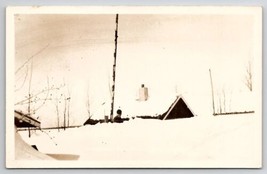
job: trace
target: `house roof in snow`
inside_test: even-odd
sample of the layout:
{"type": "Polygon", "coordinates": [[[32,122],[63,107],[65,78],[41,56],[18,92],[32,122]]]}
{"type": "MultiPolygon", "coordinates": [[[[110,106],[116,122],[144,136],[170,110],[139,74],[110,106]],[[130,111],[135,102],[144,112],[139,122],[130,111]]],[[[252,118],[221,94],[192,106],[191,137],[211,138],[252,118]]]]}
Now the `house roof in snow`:
{"type": "Polygon", "coordinates": [[[16,111],[14,111],[15,121],[15,125],[18,127],[40,127],[40,125],[41,123],[35,119],[30,116],[19,111],[14,110],[16,111]]]}
{"type": "Polygon", "coordinates": [[[169,119],[186,118],[192,117],[196,115],[194,113],[191,109],[182,96],[183,95],[179,95],[172,104],[169,108],[163,115],[163,120],[169,119]]]}

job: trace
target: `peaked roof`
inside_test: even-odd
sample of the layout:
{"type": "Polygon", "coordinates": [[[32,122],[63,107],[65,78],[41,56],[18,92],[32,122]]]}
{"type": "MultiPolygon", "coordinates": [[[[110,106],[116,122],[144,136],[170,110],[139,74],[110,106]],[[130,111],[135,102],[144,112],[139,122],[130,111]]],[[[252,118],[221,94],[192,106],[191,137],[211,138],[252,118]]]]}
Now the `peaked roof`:
{"type": "Polygon", "coordinates": [[[169,108],[162,116],[163,120],[169,119],[186,118],[193,117],[195,115],[193,111],[191,110],[189,106],[186,102],[182,96],[181,94],[180,96],[178,96],[169,108]]]}
{"type": "Polygon", "coordinates": [[[40,125],[41,123],[35,119],[30,116],[19,111],[14,110],[15,121],[15,125],[18,127],[40,127],[40,125]]]}

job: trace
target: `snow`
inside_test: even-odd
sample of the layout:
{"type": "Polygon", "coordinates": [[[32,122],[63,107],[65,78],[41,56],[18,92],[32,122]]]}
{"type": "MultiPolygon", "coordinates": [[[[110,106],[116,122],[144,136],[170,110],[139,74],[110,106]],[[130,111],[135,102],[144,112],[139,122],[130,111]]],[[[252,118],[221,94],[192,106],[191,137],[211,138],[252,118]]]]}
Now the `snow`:
{"type": "Polygon", "coordinates": [[[51,140],[44,132],[36,131],[29,139],[26,132],[20,132],[24,140],[32,144],[36,144],[39,150],[44,153],[69,154],[75,154],[80,156],[79,161],[91,161],[86,165],[91,166],[90,163],[98,162],[104,166],[104,161],[120,166],[124,164],[128,166],[140,166],[144,165],[162,167],[170,165],[178,167],[183,163],[188,162],[189,166],[200,167],[208,166],[221,167],[225,166],[244,167],[260,166],[260,154],[259,131],[257,127],[259,122],[255,114],[245,114],[241,115],[214,116],[206,117],[194,117],[185,119],[167,120],[148,120],[136,118],[122,124],[114,123],[103,123],[92,126],[88,125],[78,128],[64,130],[54,130],[46,131],[53,140],[51,140]]]}
{"type": "Polygon", "coordinates": [[[22,139],[20,135],[16,131],[15,136],[15,159],[18,160],[54,160],[54,159],[34,149],[22,139]]]}

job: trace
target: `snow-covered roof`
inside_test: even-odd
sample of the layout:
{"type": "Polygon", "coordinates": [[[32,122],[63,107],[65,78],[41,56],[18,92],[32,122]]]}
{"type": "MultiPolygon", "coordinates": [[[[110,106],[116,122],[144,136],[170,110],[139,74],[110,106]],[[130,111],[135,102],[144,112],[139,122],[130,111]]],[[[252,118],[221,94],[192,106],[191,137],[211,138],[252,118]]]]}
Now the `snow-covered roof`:
{"type": "Polygon", "coordinates": [[[175,113],[175,116],[173,117],[178,118],[193,117],[195,115],[193,111],[192,110],[186,102],[184,98],[183,99],[182,95],[179,95],[167,111],[165,115],[164,113],[164,117],[163,120],[168,119],[169,116],[170,118],[170,113],[175,110],[174,109],[176,106],[178,113],[175,113]],[[181,101],[181,103],[178,102],[181,101]]]}
{"type": "Polygon", "coordinates": [[[15,121],[15,125],[18,127],[40,127],[41,123],[41,122],[38,121],[30,116],[19,111],[14,110],[16,111],[14,111],[15,121]]]}

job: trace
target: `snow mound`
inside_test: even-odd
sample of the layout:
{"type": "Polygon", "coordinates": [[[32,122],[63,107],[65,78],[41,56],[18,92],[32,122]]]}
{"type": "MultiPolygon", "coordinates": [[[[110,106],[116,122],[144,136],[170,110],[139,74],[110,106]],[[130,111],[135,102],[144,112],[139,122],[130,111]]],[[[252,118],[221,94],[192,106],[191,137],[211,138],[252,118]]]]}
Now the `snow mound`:
{"type": "Polygon", "coordinates": [[[15,159],[18,160],[54,160],[54,158],[52,158],[36,150],[24,141],[19,134],[15,130],[15,159]]]}
{"type": "Polygon", "coordinates": [[[251,167],[260,166],[261,160],[261,148],[259,136],[259,123],[256,114],[245,114],[239,115],[200,117],[195,117],[183,119],[169,120],[139,119],[137,118],[121,124],[117,123],[105,123],[93,125],[88,125],[78,128],[68,129],[64,131],[53,130],[48,133],[52,136],[57,145],[47,142],[46,138],[47,136],[40,132],[33,134],[31,139],[43,153],[72,154],[76,154],[80,156],[79,160],[91,161],[93,165],[97,161],[101,164],[113,164],[118,167],[128,162],[127,167],[141,166],[143,165],[148,166],[165,167],[169,165],[178,167],[181,163],[191,164],[188,166],[201,167],[209,166],[222,167],[251,167]]]}

